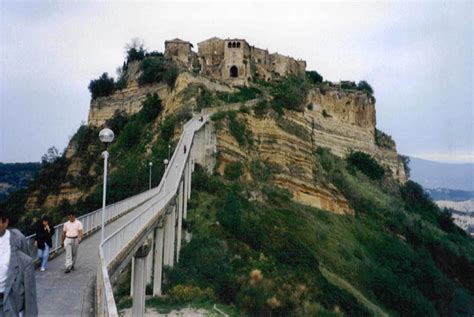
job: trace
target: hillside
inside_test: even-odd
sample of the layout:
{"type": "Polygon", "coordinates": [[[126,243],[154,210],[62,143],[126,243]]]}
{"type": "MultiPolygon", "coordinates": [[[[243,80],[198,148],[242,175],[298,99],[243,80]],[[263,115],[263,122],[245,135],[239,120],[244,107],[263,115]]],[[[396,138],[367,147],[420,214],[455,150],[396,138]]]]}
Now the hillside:
{"type": "MultiPolygon", "coordinates": [[[[232,78],[216,79],[196,71],[194,59],[184,59],[192,64],[181,63],[168,51],[163,54],[136,47],[129,50],[117,81],[105,74],[90,83],[92,97],[88,124],[80,127],[61,157],[43,167],[27,190],[13,196],[0,206],[12,214],[15,224],[27,232],[42,213],[48,213],[55,222],[62,221],[65,211],[74,210],[81,214],[97,209],[101,204],[102,146],[98,139],[98,131],[105,125],[115,132],[116,138],[110,146],[110,169],[107,197],[109,203],[123,199],[148,188],[148,162],[153,162],[152,185],[158,184],[164,169],[163,161],[173,149],[184,122],[201,111],[212,113],[211,141],[206,159],[193,175],[193,190],[188,219],[184,226],[192,235],[191,241],[183,244],[179,265],[165,274],[165,287],[168,297],[150,302],[171,305],[208,302],[225,304],[233,314],[256,316],[387,316],[462,316],[474,313],[474,246],[472,238],[454,225],[449,214],[440,211],[418,184],[407,180],[406,167],[407,159],[397,153],[395,141],[376,128],[375,98],[369,85],[349,82],[333,83],[325,81],[316,72],[273,74],[271,80],[262,80],[256,76],[257,67],[242,63],[242,67],[253,75],[237,81],[247,86],[236,85],[232,78]]],[[[129,286],[116,288],[122,307],[127,306],[129,286]]],[[[189,48],[188,44],[177,41],[172,42],[189,48]]]]}
{"type": "Polygon", "coordinates": [[[34,176],[41,166],[40,163],[0,163],[0,202],[4,201],[8,196],[10,194],[21,189],[27,188],[29,181],[33,179],[34,176]]]}
{"type": "Polygon", "coordinates": [[[435,162],[421,159],[414,157],[410,157],[411,178],[422,185],[423,187],[431,189],[442,188],[454,190],[474,191],[474,164],[470,163],[456,164],[435,162]]]}

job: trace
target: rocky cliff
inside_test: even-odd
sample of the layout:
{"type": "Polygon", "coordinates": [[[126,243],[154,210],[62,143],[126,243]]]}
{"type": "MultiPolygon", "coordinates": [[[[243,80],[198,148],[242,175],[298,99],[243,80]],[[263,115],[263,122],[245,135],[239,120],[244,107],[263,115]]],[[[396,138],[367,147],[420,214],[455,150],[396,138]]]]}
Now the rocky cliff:
{"type": "MultiPolygon", "coordinates": [[[[229,132],[227,127],[217,130],[216,139],[216,148],[220,155],[218,170],[223,173],[226,165],[231,161],[251,162],[257,160],[267,161],[280,167],[278,172],[273,175],[273,183],[290,191],[296,201],[316,207],[338,213],[353,213],[346,199],[334,186],[317,179],[314,163],[314,150],[319,147],[329,148],[336,156],[344,157],[352,151],[360,151],[370,154],[400,182],[404,182],[406,178],[403,163],[397,154],[394,144],[384,147],[377,145],[375,100],[372,96],[360,91],[348,91],[336,88],[324,89],[312,87],[306,97],[304,112],[286,111],[284,116],[269,115],[259,118],[250,110],[238,114],[252,134],[253,146],[248,148],[242,147],[229,132]]],[[[160,122],[165,117],[180,111],[198,111],[198,99],[204,89],[212,95],[237,92],[238,88],[188,72],[181,72],[172,88],[163,83],[138,85],[138,65],[129,69],[127,88],[114,92],[111,96],[97,98],[91,101],[88,124],[92,128],[98,128],[102,126],[118,112],[129,116],[139,111],[148,94],[158,93],[164,107],[160,122]]],[[[37,202],[38,191],[28,197],[27,209],[52,208],[64,200],[74,203],[90,193],[93,188],[80,189],[69,181],[64,181],[57,192],[49,194],[44,200],[37,202]]],[[[84,174],[98,178],[96,165],[84,167],[73,139],[64,154],[71,161],[67,168],[65,180],[84,174]]],[[[258,100],[251,100],[243,104],[228,105],[214,97],[211,111],[244,107],[251,109],[260,100],[272,98],[265,94],[261,94],[258,100]]]]}

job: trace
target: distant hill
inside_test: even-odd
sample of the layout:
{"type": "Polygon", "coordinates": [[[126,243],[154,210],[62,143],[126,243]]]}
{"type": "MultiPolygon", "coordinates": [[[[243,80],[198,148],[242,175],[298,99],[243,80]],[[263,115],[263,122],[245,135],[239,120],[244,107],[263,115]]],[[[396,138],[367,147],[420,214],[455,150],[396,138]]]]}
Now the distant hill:
{"type": "Polygon", "coordinates": [[[436,188],[434,189],[430,188],[425,188],[425,189],[429,194],[433,200],[438,201],[438,200],[458,202],[459,201],[474,200],[474,191],[457,190],[442,188],[436,188]]]}
{"type": "Polygon", "coordinates": [[[0,202],[4,200],[11,193],[17,190],[27,187],[29,182],[40,168],[41,164],[39,163],[0,163],[0,202]]]}
{"type": "MultiPolygon", "coordinates": [[[[458,164],[446,163],[442,163],[425,160],[414,157],[410,157],[411,179],[422,185],[424,188],[429,189],[441,188],[446,189],[470,191],[474,191],[474,163],[458,164]]],[[[450,198],[445,197],[440,199],[446,199],[451,200],[450,198]]]]}

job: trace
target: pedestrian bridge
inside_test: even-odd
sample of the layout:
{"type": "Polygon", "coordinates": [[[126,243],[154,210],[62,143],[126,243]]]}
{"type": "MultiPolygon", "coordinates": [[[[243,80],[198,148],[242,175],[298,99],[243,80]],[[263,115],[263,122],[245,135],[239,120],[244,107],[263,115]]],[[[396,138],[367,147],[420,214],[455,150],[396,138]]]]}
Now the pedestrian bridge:
{"type": "MultiPolygon", "coordinates": [[[[191,191],[191,177],[195,163],[206,165],[208,160],[212,159],[215,148],[215,139],[209,124],[209,115],[199,115],[194,117],[184,125],[181,136],[160,183],[157,187],[106,207],[105,213],[106,225],[104,242],[100,242],[101,209],[77,218],[83,223],[86,238],[80,245],[76,270],[68,274],[64,274],[64,253],[51,260],[47,272],[37,272],[37,288],[39,312],[40,316],[119,316],[112,290],[121,272],[132,262],[132,273],[131,292],[133,299],[132,316],[143,316],[145,311],[145,285],[151,282],[153,286],[153,295],[161,295],[163,266],[173,267],[179,260],[179,252],[184,235],[182,225],[187,216],[187,204],[191,191]]],[[[53,246],[51,253],[60,250],[61,225],[56,226],[56,233],[53,237],[53,246]]],[[[34,235],[27,238],[32,240],[34,235]]]]}

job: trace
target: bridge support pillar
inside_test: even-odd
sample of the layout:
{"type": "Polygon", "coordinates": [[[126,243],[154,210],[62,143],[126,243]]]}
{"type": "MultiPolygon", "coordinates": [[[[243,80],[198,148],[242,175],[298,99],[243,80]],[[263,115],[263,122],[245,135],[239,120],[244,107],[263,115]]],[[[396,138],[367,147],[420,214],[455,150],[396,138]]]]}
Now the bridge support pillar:
{"type": "Polygon", "coordinates": [[[177,207],[176,205],[172,207],[171,217],[170,228],[170,251],[169,256],[170,254],[169,262],[169,266],[173,268],[175,261],[176,241],[176,221],[177,211],[177,207]]]}
{"type": "MultiPolygon", "coordinates": [[[[147,284],[151,284],[152,283],[153,263],[153,252],[149,252],[148,256],[147,257],[147,264],[146,269],[147,267],[146,274],[146,282],[147,284]]],[[[150,241],[150,249],[153,250],[154,240],[154,235],[155,234],[151,233],[150,234],[148,237],[148,241],[150,241]]]]}
{"type": "Polygon", "coordinates": [[[145,312],[146,273],[147,260],[146,259],[151,247],[149,243],[145,243],[138,249],[134,256],[135,261],[133,273],[133,293],[132,312],[132,316],[144,316],[145,312]]]}
{"type": "Polygon", "coordinates": [[[162,279],[163,257],[163,247],[164,229],[163,220],[160,220],[158,226],[155,230],[155,238],[154,261],[153,285],[153,296],[160,296],[161,294],[162,279]]]}
{"type": "Polygon", "coordinates": [[[183,209],[185,197],[184,185],[185,185],[183,181],[181,181],[179,185],[178,198],[177,196],[178,202],[178,211],[177,209],[178,215],[177,227],[176,242],[176,262],[179,262],[179,255],[181,246],[182,230],[183,209]]]}
{"type": "Polygon", "coordinates": [[[172,267],[174,263],[174,257],[175,235],[175,229],[176,216],[175,210],[177,206],[173,205],[167,208],[165,217],[164,232],[164,240],[163,261],[163,265],[172,267]]]}

